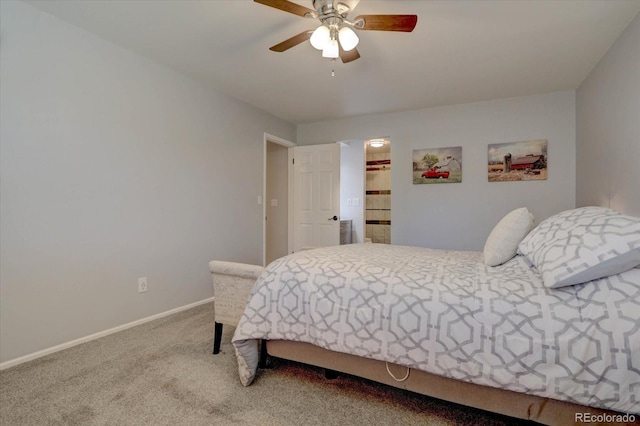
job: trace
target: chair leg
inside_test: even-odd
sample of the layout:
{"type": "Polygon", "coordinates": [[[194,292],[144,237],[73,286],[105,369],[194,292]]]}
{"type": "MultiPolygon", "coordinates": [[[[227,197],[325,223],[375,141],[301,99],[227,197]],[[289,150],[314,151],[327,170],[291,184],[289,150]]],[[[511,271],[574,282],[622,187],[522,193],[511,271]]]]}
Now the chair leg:
{"type": "Polygon", "coordinates": [[[215,322],[214,331],[214,339],[213,354],[218,354],[220,351],[220,349],[222,333],[223,324],[221,323],[215,322]]]}

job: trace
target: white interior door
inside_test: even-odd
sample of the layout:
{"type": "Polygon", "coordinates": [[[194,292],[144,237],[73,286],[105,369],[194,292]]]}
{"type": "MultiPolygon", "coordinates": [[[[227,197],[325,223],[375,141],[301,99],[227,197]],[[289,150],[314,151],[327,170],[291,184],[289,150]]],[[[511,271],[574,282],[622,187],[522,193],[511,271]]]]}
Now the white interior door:
{"type": "Polygon", "coordinates": [[[340,238],[340,145],[336,143],[320,145],[290,147],[293,175],[291,180],[293,187],[291,204],[293,212],[292,217],[293,221],[292,228],[293,234],[291,252],[295,252],[307,247],[317,247],[339,245],[340,238]]]}

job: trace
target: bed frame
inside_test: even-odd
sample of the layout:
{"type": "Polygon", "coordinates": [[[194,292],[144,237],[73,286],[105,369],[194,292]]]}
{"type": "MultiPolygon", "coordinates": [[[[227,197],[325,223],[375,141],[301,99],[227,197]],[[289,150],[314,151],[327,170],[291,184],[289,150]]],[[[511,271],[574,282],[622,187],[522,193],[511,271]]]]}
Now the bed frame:
{"type": "MultiPolygon", "coordinates": [[[[273,357],[285,359],[324,368],[330,371],[338,371],[428,396],[464,405],[517,418],[534,421],[542,424],[562,426],[576,424],[587,424],[579,420],[587,414],[592,415],[618,415],[622,413],[603,410],[553,399],[460,381],[397,365],[328,350],[307,343],[281,340],[267,341],[266,347],[268,354],[273,357]],[[408,376],[404,381],[398,381],[404,378],[408,371],[408,376]]],[[[612,424],[611,422],[589,423],[590,424],[612,424]]]]}
{"type": "MultiPolygon", "coordinates": [[[[294,361],[323,368],[330,372],[341,372],[421,394],[472,407],[513,417],[533,421],[547,425],[598,424],[597,422],[581,422],[587,416],[610,415],[619,416],[621,413],[594,408],[553,399],[485,386],[443,377],[397,365],[328,350],[307,343],[281,340],[263,341],[259,367],[265,367],[267,354],[273,357],[294,361]]],[[[255,282],[252,276],[258,267],[254,265],[227,262],[211,261],[210,267],[214,283],[214,290],[221,277],[229,279],[245,279],[249,277],[255,282]]],[[[250,287],[237,286],[237,298],[248,300],[250,287]]],[[[613,424],[610,422],[603,422],[599,424],[613,424]]]]}

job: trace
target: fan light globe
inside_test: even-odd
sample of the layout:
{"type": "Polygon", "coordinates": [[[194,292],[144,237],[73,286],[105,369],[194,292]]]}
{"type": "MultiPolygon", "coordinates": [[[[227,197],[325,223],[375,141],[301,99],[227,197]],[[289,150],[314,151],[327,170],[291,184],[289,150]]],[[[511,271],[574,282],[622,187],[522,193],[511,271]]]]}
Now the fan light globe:
{"type": "Polygon", "coordinates": [[[359,41],[359,39],[355,32],[351,28],[347,27],[342,27],[339,32],[339,40],[342,47],[344,51],[349,51],[356,47],[359,41]]]}
{"type": "Polygon", "coordinates": [[[330,32],[329,28],[323,25],[321,25],[315,29],[310,38],[310,42],[313,47],[318,50],[324,50],[330,41],[330,32]]]}
{"type": "Polygon", "coordinates": [[[326,58],[338,58],[339,56],[339,51],[338,40],[332,39],[334,40],[330,40],[326,47],[323,50],[322,56],[326,58]]]}

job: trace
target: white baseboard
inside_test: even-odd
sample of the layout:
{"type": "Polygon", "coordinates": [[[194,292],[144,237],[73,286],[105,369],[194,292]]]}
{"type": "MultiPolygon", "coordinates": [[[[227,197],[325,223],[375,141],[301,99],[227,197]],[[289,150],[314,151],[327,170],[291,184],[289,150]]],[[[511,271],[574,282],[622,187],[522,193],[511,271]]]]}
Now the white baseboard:
{"type": "Polygon", "coordinates": [[[214,297],[206,299],[160,313],[109,329],[45,349],[33,353],[0,363],[0,371],[32,360],[69,348],[84,343],[124,330],[167,316],[204,304],[214,301],[214,297]]]}

